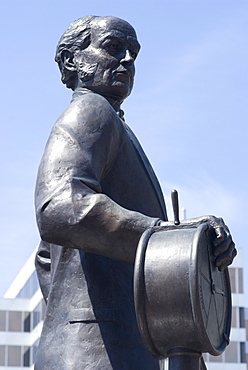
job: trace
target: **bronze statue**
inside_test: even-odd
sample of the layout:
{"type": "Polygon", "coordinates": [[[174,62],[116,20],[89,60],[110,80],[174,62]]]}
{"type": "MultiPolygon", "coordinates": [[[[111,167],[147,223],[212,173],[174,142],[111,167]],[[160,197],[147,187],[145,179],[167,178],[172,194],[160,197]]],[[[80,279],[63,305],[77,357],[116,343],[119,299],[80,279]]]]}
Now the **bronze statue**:
{"type": "MultiPolygon", "coordinates": [[[[138,242],[143,232],[150,227],[172,225],[168,221],[162,192],[157,179],[136,137],[124,121],[121,103],[131,93],[135,71],[134,63],[140,48],[135,31],[130,24],[118,18],[89,16],[73,22],[60,39],[55,57],[62,75],[62,82],[74,91],[72,101],[53,127],[39,169],[35,196],[38,225],[42,241],[37,254],[36,265],[41,288],[47,304],[47,310],[35,365],[36,370],[99,369],[138,370],[159,369],[159,362],[150,355],[142,342],[135,316],[133,293],[133,266],[138,242]]],[[[222,220],[209,216],[190,220],[182,221],[182,225],[198,225],[204,222],[209,223],[216,233],[216,264],[220,270],[230,264],[237,253],[228,229],[222,220]]]]}

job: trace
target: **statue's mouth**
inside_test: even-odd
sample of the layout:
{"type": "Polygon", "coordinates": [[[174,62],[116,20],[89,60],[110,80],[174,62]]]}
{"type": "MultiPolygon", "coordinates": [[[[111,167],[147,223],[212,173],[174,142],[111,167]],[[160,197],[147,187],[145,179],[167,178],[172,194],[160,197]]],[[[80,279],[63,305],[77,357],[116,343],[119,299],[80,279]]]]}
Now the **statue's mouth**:
{"type": "Polygon", "coordinates": [[[114,74],[116,78],[120,81],[127,82],[125,83],[130,83],[131,81],[131,74],[128,70],[120,69],[118,70],[116,70],[114,74]]]}

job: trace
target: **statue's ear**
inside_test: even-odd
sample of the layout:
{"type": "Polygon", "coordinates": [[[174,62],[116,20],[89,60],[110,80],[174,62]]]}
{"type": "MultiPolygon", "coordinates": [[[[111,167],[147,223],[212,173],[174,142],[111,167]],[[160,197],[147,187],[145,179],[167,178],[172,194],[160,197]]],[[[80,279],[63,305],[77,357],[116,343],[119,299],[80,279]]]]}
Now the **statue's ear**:
{"type": "Polygon", "coordinates": [[[76,69],[74,62],[74,55],[70,50],[64,49],[61,54],[61,59],[63,64],[66,69],[72,71],[72,72],[77,70],[76,69]]]}

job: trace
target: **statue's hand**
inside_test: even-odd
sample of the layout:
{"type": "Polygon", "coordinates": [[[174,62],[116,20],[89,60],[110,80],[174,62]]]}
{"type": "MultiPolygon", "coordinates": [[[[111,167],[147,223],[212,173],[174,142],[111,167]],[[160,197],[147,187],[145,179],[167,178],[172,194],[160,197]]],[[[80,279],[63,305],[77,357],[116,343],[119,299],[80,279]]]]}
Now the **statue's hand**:
{"type": "Polygon", "coordinates": [[[237,254],[237,251],[235,247],[235,243],[233,242],[232,237],[229,230],[227,226],[224,222],[222,218],[217,218],[214,216],[207,216],[207,221],[214,231],[216,236],[214,240],[214,249],[213,253],[216,258],[215,263],[220,271],[224,270],[228,265],[230,265],[237,254]]]}
{"type": "MultiPolygon", "coordinates": [[[[230,265],[237,254],[236,248],[229,230],[227,226],[224,222],[222,218],[218,218],[214,216],[204,216],[202,217],[194,218],[190,219],[182,220],[179,227],[184,228],[196,227],[203,223],[208,223],[210,227],[214,230],[215,235],[214,242],[214,251],[213,251],[215,258],[216,256],[215,263],[220,271],[224,270],[228,265],[230,265]]],[[[172,222],[168,222],[162,221],[159,226],[167,227],[171,229],[174,226],[172,222]]]]}

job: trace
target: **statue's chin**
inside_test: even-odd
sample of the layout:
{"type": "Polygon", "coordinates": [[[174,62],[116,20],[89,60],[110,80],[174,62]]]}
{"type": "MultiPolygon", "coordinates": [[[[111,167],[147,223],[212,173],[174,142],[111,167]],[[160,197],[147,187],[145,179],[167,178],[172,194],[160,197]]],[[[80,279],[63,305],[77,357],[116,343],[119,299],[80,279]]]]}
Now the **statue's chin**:
{"type": "Polygon", "coordinates": [[[132,88],[129,84],[129,83],[122,81],[114,81],[111,86],[100,86],[85,84],[81,84],[84,86],[80,86],[87,88],[92,91],[96,93],[101,95],[107,99],[115,100],[116,101],[120,103],[122,103],[130,94],[132,90],[132,88]]]}
{"type": "Polygon", "coordinates": [[[129,81],[128,81],[117,80],[113,82],[112,87],[112,95],[119,99],[123,101],[125,98],[129,96],[132,90],[132,85],[131,87],[129,81]]]}

